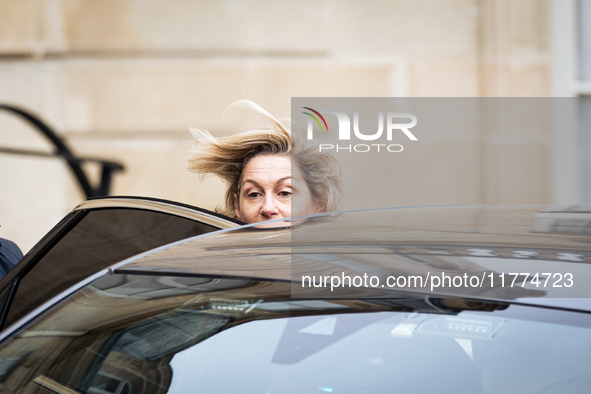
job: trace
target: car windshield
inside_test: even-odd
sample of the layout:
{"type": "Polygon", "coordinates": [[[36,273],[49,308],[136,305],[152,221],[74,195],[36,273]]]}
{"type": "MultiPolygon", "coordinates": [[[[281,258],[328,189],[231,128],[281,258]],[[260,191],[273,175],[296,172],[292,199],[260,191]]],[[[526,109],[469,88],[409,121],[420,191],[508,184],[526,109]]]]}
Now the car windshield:
{"type": "Polygon", "coordinates": [[[176,393],[373,393],[396,392],[430,393],[437,392],[462,393],[547,393],[588,392],[591,388],[591,317],[587,314],[472,300],[391,297],[365,292],[337,299],[291,299],[289,283],[235,278],[191,277],[116,274],[104,277],[66,301],[0,347],[0,391],[8,393],[176,393]]]}

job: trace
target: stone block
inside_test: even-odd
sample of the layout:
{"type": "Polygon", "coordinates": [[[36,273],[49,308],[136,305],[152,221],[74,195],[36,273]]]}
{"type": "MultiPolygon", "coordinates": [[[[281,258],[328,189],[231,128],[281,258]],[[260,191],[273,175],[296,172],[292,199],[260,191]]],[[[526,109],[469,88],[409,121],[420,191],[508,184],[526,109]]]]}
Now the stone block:
{"type": "Polygon", "coordinates": [[[2,0],[0,3],[0,54],[30,54],[38,52],[43,47],[46,21],[45,20],[45,9],[43,0],[2,0]]]}
{"type": "Polygon", "coordinates": [[[304,54],[321,55],[331,52],[332,39],[340,22],[335,19],[335,9],[342,6],[339,2],[334,2],[327,0],[301,0],[296,2],[268,0],[253,0],[246,3],[247,17],[240,17],[240,23],[245,36],[241,43],[240,47],[250,51],[278,53],[304,54]]]}
{"type": "Polygon", "coordinates": [[[0,62],[0,102],[22,107],[37,114],[56,128],[61,127],[61,114],[60,110],[61,96],[60,66],[54,62],[37,62],[24,60],[22,61],[8,61],[0,62]]]}
{"type": "Polygon", "coordinates": [[[385,0],[366,2],[347,0],[338,2],[333,20],[334,31],[332,36],[334,41],[333,47],[335,52],[348,55],[357,54],[383,54],[417,57],[435,57],[468,56],[477,54],[478,2],[471,0],[424,0],[420,1],[406,0],[389,1],[385,0]]]}
{"type": "Polygon", "coordinates": [[[550,63],[546,60],[542,59],[528,64],[521,61],[517,62],[511,61],[499,61],[494,64],[482,64],[480,72],[481,88],[481,96],[488,97],[551,97],[550,63]]]}
{"type": "Polygon", "coordinates": [[[479,28],[480,32],[480,51],[483,56],[519,56],[522,51],[548,52],[549,46],[550,31],[549,14],[550,5],[548,0],[488,0],[480,2],[480,10],[481,16],[479,28]]]}
{"type": "Polygon", "coordinates": [[[64,81],[63,96],[65,129],[73,131],[87,131],[91,130],[108,131],[181,131],[196,126],[208,128],[210,126],[219,127],[222,111],[235,100],[243,97],[243,86],[245,82],[240,67],[234,64],[230,64],[183,60],[122,60],[110,61],[71,61],[64,65],[64,81]]]}
{"type": "Polygon", "coordinates": [[[65,35],[69,48],[76,51],[202,51],[222,54],[246,51],[279,52],[327,50],[326,29],[327,1],[320,2],[309,0],[294,2],[279,2],[266,0],[248,1],[225,0],[221,1],[208,0],[195,2],[190,0],[171,0],[164,2],[156,0],[106,0],[97,2],[90,0],[64,0],[65,35]]]}
{"type": "Polygon", "coordinates": [[[474,57],[462,57],[464,58],[438,59],[423,58],[421,59],[413,59],[412,63],[409,67],[408,88],[409,96],[414,97],[477,97],[479,94],[479,72],[478,63],[474,57]]]}
{"type": "Polygon", "coordinates": [[[550,96],[551,91],[550,64],[550,42],[549,4],[547,0],[500,0],[481,2],[481,21],[479,27],[480,96],[505,97],[539,97],[550,96]]]}

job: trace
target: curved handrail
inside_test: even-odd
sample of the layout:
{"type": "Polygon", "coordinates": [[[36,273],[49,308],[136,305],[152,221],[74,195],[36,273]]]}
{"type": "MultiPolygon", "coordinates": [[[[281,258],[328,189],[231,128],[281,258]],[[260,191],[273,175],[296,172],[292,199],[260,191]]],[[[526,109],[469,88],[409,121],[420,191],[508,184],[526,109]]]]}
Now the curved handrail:
{"type": "Polygon", "coordinates": [[[27,150],[0,147],[0,153],[16,154],[45,157],[62,157],[75,177],[86,198],[108,196],[113,174],[124,169],[123,165],[116,162],[91,158],[84,158],[76,156],[69,148],[64,140],[58,136],[56,132],[48,125],[39,118],[31,113],[19,107],[0,103],[0,110],[4,110],[16,115],[30,124],[52,143],[56,149],[55,153],[51,154],[50,153],[27,150]],[[80,165],[85,162],[96,162],[102,165],[100,182],[97,186],[93,186],[85,172],[80,165]]]}

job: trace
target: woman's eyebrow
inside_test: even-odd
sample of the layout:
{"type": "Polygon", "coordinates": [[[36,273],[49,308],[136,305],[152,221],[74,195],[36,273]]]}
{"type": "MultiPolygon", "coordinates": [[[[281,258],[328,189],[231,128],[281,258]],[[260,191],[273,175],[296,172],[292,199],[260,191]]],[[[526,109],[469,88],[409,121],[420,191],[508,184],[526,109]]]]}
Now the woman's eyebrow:
{"type": "Polygon", "coordinates": [[[244,186],[244,184],[248,183],[252,183],[255,187],[262,188],[260,184],[254,180],[249,179],[242,181],[242,186],[244,186]]]}
{"type": "Polygon", "coordinates": [[[278,184],[284,182],[285,180],[292,179],[292,178],[295,179],[295,178],[291,176],[288,176],[281,178],[276,181],[275,183],[278,184]]]}

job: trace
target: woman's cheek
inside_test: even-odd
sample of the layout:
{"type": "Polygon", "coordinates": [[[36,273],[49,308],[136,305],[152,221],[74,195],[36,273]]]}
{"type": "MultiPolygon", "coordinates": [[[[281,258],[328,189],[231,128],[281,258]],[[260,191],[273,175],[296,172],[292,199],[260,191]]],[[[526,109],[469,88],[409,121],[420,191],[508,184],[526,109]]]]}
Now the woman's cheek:
{"type": "Polygon", "coordinates": [[[287,218],[292,216],[291,211],[292,213],[292,209],[291,202],[286,202],[288,203],[283,203],[282,202],[280,211],[283,218],[287,218]]]}
{"type": "Polygon", "coordinates": [[[254,201],[244,200],[240,202],[240,208],[242,220],[247,222],[251,222],[254,216],[256,216],[257,211],[256,206],[257,205],[252,202],[254,201]]]}

